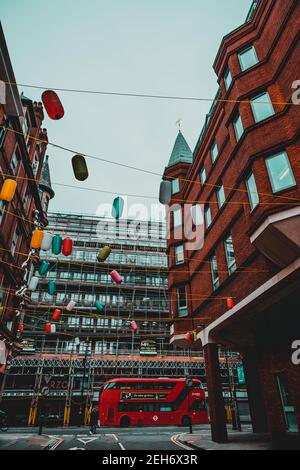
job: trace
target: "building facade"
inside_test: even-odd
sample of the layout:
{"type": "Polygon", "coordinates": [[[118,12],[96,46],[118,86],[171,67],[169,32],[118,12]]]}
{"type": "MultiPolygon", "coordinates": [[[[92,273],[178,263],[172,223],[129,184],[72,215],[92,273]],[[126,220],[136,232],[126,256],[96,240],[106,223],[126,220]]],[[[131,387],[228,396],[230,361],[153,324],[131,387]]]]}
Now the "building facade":
{"type": "Polygon", "coordinates": [[[22,253],[29,253],[34,217],[38,218],[43,225],[47,224],[47,202],[54,194],[49,195],[43,186],[39,186],[39,182],[42,177],[42,172],[48,171],[44,158],[47,145],[47,131],[41,127],[44,118],[42,103],[34,102],[22,95],[19,95],[3,32],[0,24],[0,72],[1,88],[0,111],[0,186],[7,179],[14,179],[17,183],[16,191],[12,202],[0,201],[0,334],[1,348],[6,348],[0,366],[0,391],[5,371],[5,358],[12,354],[16,354],[20,349],[18,344],[17,331],[18,319],[15,312],[20,302],[20,298],[16,296],[16,290],[22,286],[24,273],[21,266],[24,259],[22,253]],[[43,142],[35,140],[40,138],[43,142]]]}
{"type": "Polygon", "coordinates": [[[226,422],[218,356],[219,346],[239,351],[243,358],[253,428],[254,432],[270,432],[276,442],[299,439],[300,415],[300,367],[294,359],[293,352],[300,339],[297,303],[300,281],[300,224],[299,107],[291,101],[295,88],[295,80],[299,79],[299,29],[300,5],[298,1],[286,0],[284,10],[281,3],[273,0],[255,1],[245,23],[223,38],[213,67],[218,77],[219,88],[193,153],[180,133],[177,138],[171,158],[164,172],[164,179],[172,180],[173,193],[168,212],[170,223],[170,235],[167,248],[170,272],[168,280],[172,302],[171,315],[175,320],[171,328],[171,344],[187,348],[186,331],[196,330],[198,349],[204,348],[207,368],[207,380],[213,440],[221,442],[227,441],[226,422]],[[202,246],[197,249],[185,249],[191,237],[181,229],[189,222],[194,232],[202,230],[202,246]],[[200,209],[200,216],[195,216],[197,205],[200,209]],[[186,207],[187,203],[194,205],[193,209],[186,207]]]}

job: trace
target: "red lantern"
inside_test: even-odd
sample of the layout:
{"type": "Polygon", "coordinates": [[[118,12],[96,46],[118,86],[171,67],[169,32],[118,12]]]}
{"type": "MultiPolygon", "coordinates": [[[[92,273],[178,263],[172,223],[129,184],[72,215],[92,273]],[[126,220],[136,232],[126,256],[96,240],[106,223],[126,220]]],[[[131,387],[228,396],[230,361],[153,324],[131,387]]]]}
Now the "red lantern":
{"type": "Polygon", "coordinates": [[[134,331],[135,331],[139,328],[138,327],[135,321],[131,321],[130,324],[131,329],[134,331]]]}
{"type": "Polygon", "coordinates": [[[56,321],[57,320],[59,319],[61,312],[61,310],[57,309],[55,309],[52,316],[52,319],[56,321]]]}
{"type": "Polygon", "coordinates": [[[196,331],[190,331],[186,333],[185,338],[188,341],[195,341],[196,337],[196,331]]]}
{"type": "Polygon", "coordinates": [[[119,273],[115,270],[114,269],[111,273],[110,271],[110,275],[113,281],[114,281],[118,284],[121,284],[123,280],[119,273]]]}
{"type": "Polygon", "coordinates": [[[42,93],[42,101],[49,117],[54,120],[58,120],[62,118],[64,115],[64,109],[60,100],[57,94],[52,90],[47,90],[42,93]]]}
{"type": "Polygon", "coordinates": [[[50,323],[46,323],[45,326],[45,332],[47,333],[51,333],[51,324],[50,323]]]}
{"type": "Polygon", "coordinates": [[[72,239],[68,238],[65,238],[62,242],[62,254],[65,256],[69,256],[72,252],[72,246],[73,244],[72,239]]]}
{"type": "Polygon", "coordinates": [[[234,306],[234,302],[232,297],[228,297],[227,300],[227,307],[228,309],[232,309],[234,306]]]}
{"type": "Polygon", "coordinates": [[[18,332],[23,333],[24,331],[24,324],[22,323],[20,323],[18,327],[18,332]]]}

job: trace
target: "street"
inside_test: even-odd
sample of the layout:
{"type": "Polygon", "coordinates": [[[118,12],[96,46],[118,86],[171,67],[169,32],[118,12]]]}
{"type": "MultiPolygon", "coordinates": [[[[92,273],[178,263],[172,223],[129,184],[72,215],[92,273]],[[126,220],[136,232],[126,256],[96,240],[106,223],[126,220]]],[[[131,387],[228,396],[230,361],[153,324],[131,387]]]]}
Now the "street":
{"type": "MultiPolygon", "coordinates": [[[[166,427],[122,428],[110,428],[108,427],[97,429],[97,435],[90,435],[88,427],[76,428],[44,428],[42,436],[38,436],[38,428],[12,428],[8,432],[0,434],[0,450],[39,450],[42,448],[46,448],[50,450],[99,450],[103,451],[138,450],[192,450],[182,444],[177,440],[177,436],[189,431],[183,427],[168,426],[166,427]]],[[[198,431],[209,428],[205,425],[200,426],[194,426],[194,431],[198,431]]]]}

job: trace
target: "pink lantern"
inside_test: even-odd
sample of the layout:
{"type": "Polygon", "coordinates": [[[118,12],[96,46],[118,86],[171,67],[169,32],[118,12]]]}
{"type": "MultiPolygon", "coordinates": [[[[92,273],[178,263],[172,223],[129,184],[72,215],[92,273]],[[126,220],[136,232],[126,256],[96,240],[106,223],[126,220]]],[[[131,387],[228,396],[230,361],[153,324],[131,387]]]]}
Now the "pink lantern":
{"type": "Polygon", "coordinates": [[[123,282],[123,278],[120,275],[116,270],[112,270],[114,271],[110,272],[110,275],[113,281],[114,281],[118,284],[121,284],[123,282]]]}
{"type": "Polygon", "coordinates": [[[130,324],[131,329],[134,331],[135,331],[139,328],[138,327],[135,321],[131,321],[130,324]]]}

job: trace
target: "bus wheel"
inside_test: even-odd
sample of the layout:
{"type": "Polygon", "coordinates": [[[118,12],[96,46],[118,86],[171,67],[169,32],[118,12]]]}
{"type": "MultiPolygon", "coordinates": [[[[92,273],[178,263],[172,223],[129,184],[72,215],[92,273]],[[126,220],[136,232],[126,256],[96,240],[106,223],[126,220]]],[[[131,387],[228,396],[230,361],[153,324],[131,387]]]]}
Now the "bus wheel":
{"type": "Polygon", "coordinates": [[[184,416],[182,419],[182,426],[189,426],[191,421],[190,417],[188,416],[184,416]]]}
{"type": "Polygon", "coordinates": [[[120,426],[122,427],[126,427],[130,426],[131,422],[130,418],[127,416],[123,416],[120,420],[120,426]]]}

